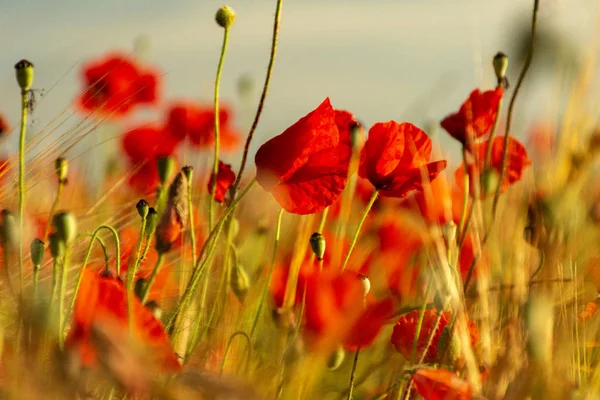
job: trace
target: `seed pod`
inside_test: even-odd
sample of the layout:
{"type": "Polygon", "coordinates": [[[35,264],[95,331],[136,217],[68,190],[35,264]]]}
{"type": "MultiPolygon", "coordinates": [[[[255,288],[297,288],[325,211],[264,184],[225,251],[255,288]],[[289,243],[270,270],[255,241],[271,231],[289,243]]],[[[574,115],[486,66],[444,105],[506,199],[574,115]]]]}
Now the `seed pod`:
{"type": "Polygon", "coordinates": [[[75,238],[77,234],[77,225],[75,217],[71,213],[67,212],[60,212],[53,217],[52,224],[59,238],[64,241],[66,245],[70,244],[75,238]]]}
{"type": "Polygon", "coordinates": [[[341,365],[343,362],[345,358],[345,351],[343,347],[342,346],[338,346],[330,356],[327,363],[327,366],[329,370],[334,371],[338,369],[341,365]]]}
{"type": "Polygon", "coordinates": [[[225,5],[220,7],[217,12],[215,16],[215,21],[216,19],[217,24],[223,28],[228,29],[232,25],[235,20],[235,14],[234,10],[230,7],[225,5]]]}
{"type": "Polygon", "coordinates": [[[30,253],[32,262],[34,267],[38,267],[43,263],[44,249],[45,245],[43,241],[38,238],[34,238],[30,246],[30,253]]]}
{"type": "Polygon", "coordinates": [[[65,241],[61,238],[59,234],[55,232],[49,235],[50,246],[50,251],[53,258],[58,258],[64,256],[66,250],[66,246],[65,241]]]}
{"type": "Polygon", "coordinates": [[[67,183],[68,171],[68,162],[65,158],[61,157],[60,157],[56,159],[55,164],[55,169],[59,184],[65,184],[67,183]]]}
{"type": "Polygon", "coordinates": [[[0,239],[3,245],[9,247],[15,246],[18,241],[18,226],[14,214],[8,210],[4,209],[1,214],[2,220],[0,226],[0,239]]]}
{"type": "Polygon", "coordinates": [[[140,199],[136,205],[136,208],[138,213],[141,218],[145,218],[148,216],[149,210],[150,208],[148,203],[143,199],[140,199]]]}
{"type": "Polygon", "coordinates": [[[188,213],[187,192],[187,181],[183,172],[179,172],[171,184],[169,190],[169,194],[165,211],[161,218],[156,230],[155,239],[156,237],[155,246],[158,252],[168,252],[173,244],[179,237],[185,225],[188,213]]]}
{"type": "Polygon", "coordinates": [[[324,236],[320,232],[316,232],[311,235],[310,240],[310,244],[313,252],[318,260],[322,260],[326,249],[326,241],[324,236]]]}
{"type": "Polygon", "coordinates": [[[33,83],[34,73],[34,67],[32,63],[26,59],[22,59],[15,65],[16,77],[17,82],[22,91],[28,91],[33,83]]]}

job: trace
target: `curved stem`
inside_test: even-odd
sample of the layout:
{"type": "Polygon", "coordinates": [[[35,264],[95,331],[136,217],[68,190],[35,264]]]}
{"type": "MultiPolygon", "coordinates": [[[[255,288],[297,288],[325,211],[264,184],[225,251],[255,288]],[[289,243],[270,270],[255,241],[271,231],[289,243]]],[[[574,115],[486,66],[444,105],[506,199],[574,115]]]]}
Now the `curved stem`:
{"type": "Polygon", "coordinates": [[[229,339],[224,353],[223,358],[220,369],[220,374],[222,377],[227,358],[234,339],[238,336],[241,336],[247,339],[247,363],[251,359],[252,349],[251,340],[250,336],[246,333],[242,331],[236,331],[231,335],[229,339]]]}
{"type": "Polygon", "coordinates": [[[209,229],[212,229],[213,221],[213,214],[214,198],[216,190],[219,159],[220,133],[219,99],[219,92],[221,76],[226,52],[229,36],[229,28],[224,28],[224,35],[221,49],[221,53],[217,70],[214,92],[214,149],[213,172],[214,179],[211,189],[211,195],[209,201],[209,229]]]}
{"type": "Polygon", "coordinates": [[[250,337],[254,334],[266,299],[270,284],[274,270],[277,249],[280,238],[282,216],[284,211],[285,210],[281,209],[278,214],[275,234],[275,238],[271,261],[271,265],[269,271],[267,281],[263,289],[259,303],[253,322],[252,327],[250,331],[250,337]]]}
{"type": "Polygon", "coordinates": [[[23,231],[25,196],[25,181],[24,177],[25,171],[25,145],[26,135],[27,113],[27,90],[21,90],[21,101],[22,105],[21,120],[19,147],[19,172],[18,176],[19,190],[19,236],[18,243],[19,251],[18,256],[20,279],[20,289],[22,293],[24,283],[24,271],[23,248],[23,231]]]}
{"type": "Polygon", "coordinates": [[[377,200],[379,192],[376,189],[367,205],[355,232],[354,236],[352,240],[348,251],[345,257],[342,267],[342,271],[345,269],[349,260],[354,247],[355,247],[361,229],[367,216],[375,201],[377,200]]]}
{"type": "Polygon", "coordinates": [[[163,264],[164,260],[164,252],[159,252],[157,261],[149,279],[144,288],[141,296],[141,300],[142,304],[145,304],[149,295],[151,288],[154,283],[163,264]]]}
{"type": "Polygon", "coordinates": [[[358,360],[360,352],[360,346],[359,346],[356,351],[354,357],[351,373],[349,387],[348,393],[347,400],[352,400],[353,398],[353,394],[355,381],[356,371],[358,360]]]}
{"type": "Polygon", "coordinates": [[[48,219],[44,233],[43,239],[41,239],[45,242],[47,242],[48,237],[50,229],[52,219],[57,208],[61,198],[64,185],[64,183],[59,181],[58,186],[57,193],[49,214],[48,219]]]}
{"type": "Polygon", "coordinates": [[[235,181],[232,187],[232,194],[236,193],[242,177],[246,164],[250,146],[253,137],[258,125],[262,112],[268,91],[274,64],[276,56],[276,52],[278,40],[279,27],[281,18],[281,12],[283,0],[277,0],[275,15],[274,19],[272,40],[270,57],[262,93],[258,105],[252,125],[246,140],[239,170],[235,181]]]}

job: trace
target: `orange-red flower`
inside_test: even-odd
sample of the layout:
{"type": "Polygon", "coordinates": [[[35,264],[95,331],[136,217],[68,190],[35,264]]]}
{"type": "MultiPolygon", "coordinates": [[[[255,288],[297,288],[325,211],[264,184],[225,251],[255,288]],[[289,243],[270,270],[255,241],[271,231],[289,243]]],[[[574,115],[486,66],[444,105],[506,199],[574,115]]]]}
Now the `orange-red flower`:
{"type": "Polygon", "coordinates": [[[412,380],[418,393],[422,396],[424,400],[470,400],[472,397],[472,389],[469,383],[459,378],[456,374],[444,369],[418,369],[412,376],[412,380]]]}
{"type": "Polygon", "coordinates": [[[496,118],[497,114],[498,105],[503,95],[503,88],[498,88],[493,90],[482,92],[477,89],[472,91],[468,99],[462,105],[460,109],[457,113],[449,115],[441,122],[441,126],[453,137],[463,144],[464,146],[487,134],[490,130],[496,118]]]}
{"type": "Polygon", "coordinates": [[[230,187],[234,182],[236,178],[235,174],[231,168],[230,164],[226,164],[221,161],[219,161],[217,177],[216,178],[216,186],[215,181],[214,173],[212,174],[208,184],[208,192],[211,193],[213,185],[215,185],[215,193],[214,198],[216,202],[222,203],[225,199],[226,194],[230,187]]]}
{"type": "Polygon", "coordinates": [[[172,155],[176,150],[178,143],[166,134],[163,130],[151,125],[145,125],[131,130],[125,133],[122,138],[122,146],[125,153],[134,172],[130,177],[129,182],[132,187],[142,194],[150,194],[154,192],[160,183],[157,166],[157,159],[164,156],[172,155]]]}
{"type": "Polygon", "coordinates": [[[427,223],[443,225],[451,221],[458,223],[462,212],[463,196],[463,191],[456,187],[451,186],[445,176],[439,176],[429,184],[424,187],[423,191],[416,191],[413,196],[408,197],[402,202],[402,206],[420,213],[427,223]]]}
{"type": "Polygon", "coordinates": [[[265,190],[270,191],[279,204],[288,212],[296,214],[310,214],[320,212],[334,202],[342,192],[347,182],[349,164],[351,152],[350,135],[350,127],[356,123],[350,113],[334,110],[327,98],[321,105],[284,131],[261,146],[256,154],[255,161],[257,168],[257,181],[265,190]]]}
{"type": "MultiPolygon", "coordinates": [[[[531,163],[524,146],[516,139],[509,137],[506,168],[503,177],[501,187],[502,194],[507,191],[510,185],[520,180],[524,171],[531,163]]],[[[487,148],[489,141],[474,144],[472,151],[473,161],[469,164],[470,176],[479,176],[484,167],[487,148]]],[[[504,146],[504,137],[496,137],[492,142],[490,169],[500,175],[502,170],[502,165],[504,146]]],[[[455,179],[460,188],[463,189],[463,185],[465,170],[464,164],[461,164],[455,172],[455,179]]],[[[494,194],[495,188],[492,192],[484,193],[484,195],[494,194]]]]}
{"type": "MultiPolygon", "coordinates": [[[[73,318],[72,327],[66,342],[66,346],[78,352],[83,365],[90,366],[96,364],[97,352],[91,337],[94,327],[101,326],[110,330],[111,334],[118,335],[125,339],[129,336],[128,297],[125,287],[119,279],[104,275],[90,269],[85,269],[76,302],[73,318]]],[[[166,371],[174,372],[180,370],[181,366],[174,352],[168,337],[161,323],[155,317],[150,310],[143,306],[134,295],[132,332],[136,340],[148,348],[148,355],[153,357],[159,366],[166,371]]]]}
{"type": "Polygon", "coordinates": [[[9,132],[10,127],[7,120],[1,115],[0,116],[0,136],[9,132]]]}
{"type": "Polygon", "coordinates": [[[360,177],[368,179],[383,196],[402,198],[414,190],[421,190],[424,182],[433,180],[446,166],[446,161],[428,162],[432,151],[432,143],[426,133],[410,123],[398,123],[394,121],[383,123],[376,123],[369,131],[369,135],[361,154],[359,172],[360,177]]]}
{"type": "Polygon", "coordinates": [[[108,116],[121,117],[131,111],[135,106],[144,104],[149,105],[155,104],[157,100],[159,79],[156,72],[147,68],[143,68],[132,60],[121,54],[109,54],[103,57],[91,61],[83,67],[84,92],[78,97],[78,107],[87,112],[99,112],[108,116]]]}
{"type": "MultiPolygon", "coordinates": [[[[419,310],[414,310],[403,316],[397,323],[394,328],[391,340],[397,351],[403,355],[406,359],[411,360],[412,348],[421,311],[419,310]]],[[[437,316],[437,310],[433,309],[426,309],[424,314],[420,332],[417,341],[417,357],[422,356],[434,327],[437,316]]],[[[444,329],[448,324],[452,317],[452,313],[447,311],[443,311],[438,325],[430,345],[423,360],[426,363],[430,363],[439,362],[438,343],[444,329]]],[[[476,327],[472,321],[468,321],[468,325],[472,346],[479,340],[479,333],[476,327]]]]}
{"type": "MultiPolygon", "coordinates": [[[[172,105],[168,113],[168,117],[165,129],[171,137],[179,141],[183,141],[187,136],[193,145],[199,148],[207,148],[211,149],[214,144],[214,136],[215,116],[213,104],[202,104],[189,101],[181,101],[172,105]]],[[[219,135],[220,149],[226,151],[236,149],[240,143],[240,137],[237,131],[232,125],[231,109],[225,105],[221,105],[219,111],[219,135]]]]}
{"type": "Polygon", "coordinates": [[[329,349],[334,346],[341,344],[350,349],[366,347],[372,343],[393,311],[393,305],[391,298],[365,305],[365,289],[360,278],[355,272],[347,271],[341,273],[337,271],[316,271],[306,278],[306,292],[305,327],[309,340],[314,347],[329,349]]]}

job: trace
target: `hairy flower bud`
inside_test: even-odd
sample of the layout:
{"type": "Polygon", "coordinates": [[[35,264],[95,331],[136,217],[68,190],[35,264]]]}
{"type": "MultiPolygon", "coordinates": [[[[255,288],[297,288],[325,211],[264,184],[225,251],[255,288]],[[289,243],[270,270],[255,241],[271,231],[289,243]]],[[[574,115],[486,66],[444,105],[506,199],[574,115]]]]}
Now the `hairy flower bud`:
{"type": "Polygon", "coordinates": [[[34,67],[32,63],[26,59],[22,59],[15,65],[16,77],[17,82],[22,91],[26,91],[30,89],[33,82],[34,74],[34,67]]]}
{"type": "Polygon", "coordinates": [[[145,218],[147,217],[149,213],[150,207],[146,200],[142,199],[136,204],[136,208],[138,213],[141,218],[145,218]]]}
{"type": "Polygon", "coordinates": [[[65,158],[61,157],[60,157],[56,159],[55,164],[55,169],[59,184],[66,184],[67,182],[68,170],[68,162],[65,158]]]}
{"type": "Polygon", "coordinates": [[[4,209],[1,214],[2,220],[0,224],[0,240],[4,246],[13,247],[18,241],[18,226],[14,214],[8,210],[4,209]]]}
{"type": "Polygon", "coordinates": [[[67,245],[71,243],[75,238],[77,234],[77,225],[75,217],[71,213],[67,212],[60,212],[54,216],[52,221],[52,225],[59,238],[64,241],[67,245]]]}
{"type": "Polygon", "coordinates": [[[188,213],[187,192],[187,187],[188,183],[183,172],[179,172],[169,187],[169,194],[167,202],[167,206],[156,229],[156,235],[155,246],[158,252],[165,252],[169,251],[172,245],[179,237],[186,223],[188,213]]]}
{"type": "Polygon", "coordinates": [[[318,260],[322,260],[326,249],[326,241],[324,236],[320,232],[316,232],[311,235],[310,240],[310,244],[313,252],[318,260]]]}
{"type": "Polygon", "coordinates": [[[43,263],[44,251],[44,247],[45,245],[43,241],[38,238],[34,238],[30,246],[30,253],[32,262],[35,267],[39,267],[43,263]]]}
{"type": "Polygon", "coordinates": [[[159,178],[162,184],[166,184],[173,173],[175,168],[175,160],[169,156],[159,157],[157,160],[157,166],[159,178]]]}
{"type": "Polygon", "coordinates": [[[59,234],[55,232],[49,235],[50,246],[50,251],[53,258],[57,258],[61,257],[65,254],[66,250],[66,246],[65,241],[61,238],[59,234]]]}
{"type": "Polygon", "coordinates": [[[145,234],[147,238],[154,234],[157,226],[158,218],[158,213],[153,207],[149,207],[148,214],[146,218],[145,234]]]}
{"type": "Polygon", "coordinates": [[[223,28],[228,29],[233,23],[235,19],[235,14],[234,10],[230,7],[225,5],[220,7],[217,12],[215,16],[215,21],[216,19],[217,24],[223,28]]]}

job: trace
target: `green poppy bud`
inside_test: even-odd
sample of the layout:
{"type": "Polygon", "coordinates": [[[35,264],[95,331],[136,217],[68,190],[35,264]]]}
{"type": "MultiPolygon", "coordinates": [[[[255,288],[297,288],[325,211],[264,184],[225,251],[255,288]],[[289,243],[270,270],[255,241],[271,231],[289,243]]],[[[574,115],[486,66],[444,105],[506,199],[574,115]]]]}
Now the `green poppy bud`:
{"type": "Polygon", "coordinates": [[[234,10],[230,7],[225,5],[220,7],[217,12],[215,16],[215,21],[216,19],[217,24],[223,28],[228,29],[233,23],[235,19],[235,14],[234,10]]]}
{"type": "Polygon", "coordinates": [[[361,124],[357,123],[351,127],[350,134],[350,139],[352,148],[356,150],[360,150],[362,147],[365,141],[365,133],[363,128],[361,124]]]}
{"type": "Polygon", "coordinates": [[[494,194],[499,183],[499,175],[497,171],[493,169],[489,168],[483,172],[482,177],[482,187],[484,195],[488,196],[494,194]]]}
{"type": "Polygon", "coordinates": [[[139,278],[135,283],[134,286],[134,293],[139,300],[141,301],[142,298],[147,284],[147,280],[143,278],[139,278]]]}
{"type": "Polygon", "coordinates": [[[65,158],[61,157],[60,157],[56,159],[55,164],[56,173],[58,180],[59,184],[66,184],[67,182],[68,168],[68,162],[65,158]]]}
{"type": "Polygon", "coordinates": [[[148,237],[151,236],[155,232],[158,220],[158,212],[152,207],[150,207],[146,218],[145,234],[147,238],[148,237]]]}
{"type": "Polygon", "coordinates": [[[313,252],[318,260],[322,260],[326,249],[326,241],[324,236],[320,232],[316,232],[311,235],[310,240],[310,244],[313,252]]]}
{"type": "Polygon", "coordinates": [[[193,167],[189,165],[182,167],[182,172],[183,172],[189,184],[191,183],[193,174],[193,167]]]}
{"type": "Polygon", "coordinates": [[[0,239],[5,246],[12,247],[18,242],[18,226],[14,214],[8,210],[4,209],[1,214],[2,220],[0,226],[0,239]]]}
{"type": "Polygon", "coordinates": [[[157,161],[157,165],[159,178],[162,184],[166,184],[173,173],[175,168],[175,160],[169,156],[159,157],[157,161]]]}
{"type": "Polygon", "coordinates": [[[54,216],[52,221],[52,225],[59,238],[64,241],[67,245],[71,243],[75,238],[77,234],[77,225],[75,217],[71,213],[67,212],[60,212],[54,216]]]}
{"type": "Polygon", "coordinates": [[[34,67],[32,63],[25,59],[21,59],[15,66],[16,76],[17,82],[22,91],[27,91],[30,89],[33,82],[34,74],[34,67]]]}
{"type": "Polygon", "coordinates": [[[35,238],[30,245],[30,253],[32,262],[34,267],[38,267],[42,264],[44,255],[44,249],[45,245],[43,241],[38,238],[35,238]]]}
{"type": "Polygon", "coordinates": [[[508,59],[507,55],[499,51],[493,58],[493,67],[497,78],[500,83],[506,77],[506,73],[508,65],[508,59]]]}
{"type": "Polygon", "coordinates": [[[49,235],[50,246],[50,251],[53,258],[58,258],[64,256],[66,249],[66,245],[64,240],[60,236],[57,232],[56,232],[49,235]]]}
{"type": "Polygon", "coordinates": [[[141,218],[145,218],[148,216],[150,208],[148,203],[143,199],[140,199],[136,205],[136,208],[138,213],[141,218]]]}
{"type": "Polygon", "coordinates": [[[345,351],[343,347],[342,346],[338,346],[330,356],[327,363],[327,366],[329,370],[334,371],[338,369],[341,365],[343,362],[345,358],[345,351]]]}

